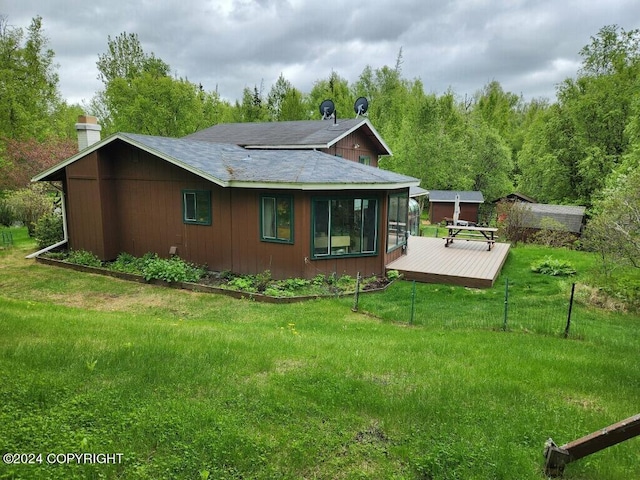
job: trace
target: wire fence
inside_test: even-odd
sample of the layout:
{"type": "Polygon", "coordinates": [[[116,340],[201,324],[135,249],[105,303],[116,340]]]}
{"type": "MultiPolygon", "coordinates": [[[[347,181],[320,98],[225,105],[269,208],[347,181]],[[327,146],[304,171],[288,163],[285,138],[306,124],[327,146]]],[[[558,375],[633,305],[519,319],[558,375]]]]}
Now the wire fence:
{"type": "Polygon", "coordinates": [[[472,328],[530,332],[568,337],[583,336],[579,309],[574,308],[574,300],[575,284],[568,284],[563,290],[551,295],[542,295],[528,286],[510,282],[505,278],[504,286],[488,290],[478,290],[470,289],[461,296],[459,289],[445,286],[435,287],[429,295],[422,295],[415,282],[404,282],[394,290],[393,298],[370,295],[354,295],[354,310],[365,311],[388,320],[416,325],[433,326],[452,328],[472,328]]]}

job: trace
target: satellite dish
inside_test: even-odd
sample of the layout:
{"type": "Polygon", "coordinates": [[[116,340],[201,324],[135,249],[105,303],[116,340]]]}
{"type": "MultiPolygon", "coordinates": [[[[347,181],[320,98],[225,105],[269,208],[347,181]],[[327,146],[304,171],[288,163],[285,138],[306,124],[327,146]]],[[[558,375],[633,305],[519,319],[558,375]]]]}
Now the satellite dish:
{"type": "Polygon", "coordinates": [[[323,120],[330,118],[334,113],[335,111],[335,105],[333,101],[329,99],[327,99],[322,102],[319,109],[323,120]]]}
{"type": "Polygon", "coordinates": [[[365,115],[368,109],[368,100],[364,97],[360,97],[355,101],[354,106],[354,110],[356,114],[356,118],[361,115],[365,115]]]}

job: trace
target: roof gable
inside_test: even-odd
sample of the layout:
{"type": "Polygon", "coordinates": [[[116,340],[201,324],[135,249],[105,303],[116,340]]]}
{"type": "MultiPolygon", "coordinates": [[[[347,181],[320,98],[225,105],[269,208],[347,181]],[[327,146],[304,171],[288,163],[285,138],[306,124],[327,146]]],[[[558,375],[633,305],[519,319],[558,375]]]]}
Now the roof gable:
{"type": "Polygon", "coordinates": [[[329,120],[286,121],[278,122],[237,123],[218,124],[184,137],[186,139],[218,143],[227,143],[239,145],[249,149],[306,149],[329,148],[343,138],[352,133],[359,130],[370,139],[382,155],[392,155],[391,151],[366,116],[353,119],[340,119],[336,122],[329,120]]]}
{"type": "Polygon", "coordinates": [[[51,179],[63,168],[91,153],[113,142],[122,141],[147,152],[223,187],[311,189],[329,190],[352,189],[385,189],[418,186],[419,179],[353,162],[314,150],[248,150],[236,145],[214,143],[192,140],[123,133],[115,134],[34,177],[34,181],[51,179]]]}

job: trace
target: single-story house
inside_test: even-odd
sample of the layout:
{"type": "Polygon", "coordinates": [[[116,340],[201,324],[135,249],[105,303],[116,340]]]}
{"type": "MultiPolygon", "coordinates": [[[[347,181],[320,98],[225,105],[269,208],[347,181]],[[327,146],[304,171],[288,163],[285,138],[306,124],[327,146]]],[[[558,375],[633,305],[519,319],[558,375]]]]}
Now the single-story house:
{"type": "Polygon", "coordinates": [[[485,201],[482,192],[478,191],[457,191],[429,190],[429,219],[432,224],[441,222],[446,219],[450,219],[454,217],[455,198],[458,194],[460,210],[459,219],[477,223],[479,220],[479,207],[485,201]]]}
{"type": "MultiPolygon", "coordinates": [[[[91,251],[103,260],[115,259],[121,251],[139,256],[151,251],[165,257],[175,253],[187,261],[207,266],[212,270],[251,274],[270,270],[274,278],[312,278],[318,274],[383,274],[388,263],[402,255],[405,250],[410,187],[418,186],[419,179],[376,168],[378,156],[392,154],[367,119],[331,121],[285,122],[268,124],[274,139],[267,148],[263,135],[256,134],[257,141],[241,146],[239,136],[214,136],[218,126],[180,139],[118,132],[102,140],[95,138],[96,118],[88,117],[78,122],[80,152],[34,177],[33,181],[54,181],[62,184],[65,233],[69,248],[91,251]],[[316,130],[296,142],[291,131],[310,132],[316,130]]],[[[260,132],[262,127],[256,123],[218,127],[241,132],[241,125],[253,132],[260,132]]]]}

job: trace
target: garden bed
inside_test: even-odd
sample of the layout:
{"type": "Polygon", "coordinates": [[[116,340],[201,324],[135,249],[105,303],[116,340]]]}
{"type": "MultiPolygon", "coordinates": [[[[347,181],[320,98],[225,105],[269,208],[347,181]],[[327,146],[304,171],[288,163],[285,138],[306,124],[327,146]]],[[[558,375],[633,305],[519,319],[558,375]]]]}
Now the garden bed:
{"type": "MultiPolygon", "coordinates": [[[[114,262],[97,265],[87,265],[71,262],[63,258],[64,254],[45,255],[35,257],[38,263],[60,267],[82,272],[104,275],[124,280],[198,292],[222,294],[236,298],[246,298],[257,301],[272,303],[291,303],[315,299],[353,295],[356,289],[356,279],[345,275],[341,277],[319,275],[311,280],[297,279],[273,280],[268,271],[255,275],[237,275],[226,272],[214,272],[202,270],[200,278],[194,281],[168,281],[161,278],[150,278],[144,274],[118,270],[123,264],[114,262]]],[[[394,278],[373,276],[361,279],[360,293],[382,292],[393,282],[394,278]]]]}

